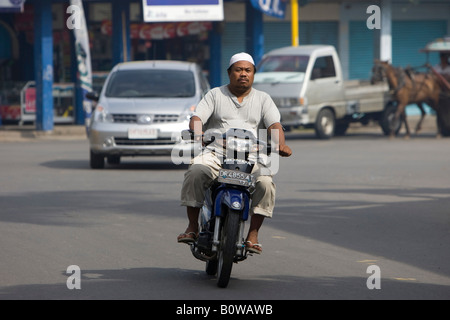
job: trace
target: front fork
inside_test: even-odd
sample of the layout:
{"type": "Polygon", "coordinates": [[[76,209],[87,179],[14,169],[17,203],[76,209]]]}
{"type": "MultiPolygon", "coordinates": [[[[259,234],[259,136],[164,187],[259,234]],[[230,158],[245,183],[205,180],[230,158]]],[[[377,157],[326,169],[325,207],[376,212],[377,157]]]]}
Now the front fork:
{"type": "MultiPolygon", "coordinates": [[[[244,244],[244,237],[245,221],[241,219],[240,223],[237,243],[236,244],[236,256],[237,260],[243,260],[247,257],[245,257],[246,252],[244,249],[245,245],[244,244]]],[[[219,239],[220,235],[221,221],[221,217],[217,216],[216,215],[215,220],[214,233],[212,247],[212,252],[217,252],[220,244],[220,240],[219,239]]]]}

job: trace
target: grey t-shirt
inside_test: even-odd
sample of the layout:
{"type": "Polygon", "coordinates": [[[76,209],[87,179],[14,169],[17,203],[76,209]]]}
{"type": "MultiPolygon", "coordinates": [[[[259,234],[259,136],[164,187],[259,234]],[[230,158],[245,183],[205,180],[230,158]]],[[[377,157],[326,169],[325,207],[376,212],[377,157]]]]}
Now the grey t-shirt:
{"type": "Polygon", "coordinates": [[[280,122],[280,114],[278,109],[269,95],[262,91],[252,88],[249,94],[243,99],[242,104],[238,102],[237,97],[232,94],[228,89],[228,85],[214,88],[209,91],[199,103],[196,108],[194,115],[200,118],[204,126],[204,131],[211,129],[223,129],[236,128],[250,130],[258,137],[258,129],[266,129],[275,123],[280,122]]]}

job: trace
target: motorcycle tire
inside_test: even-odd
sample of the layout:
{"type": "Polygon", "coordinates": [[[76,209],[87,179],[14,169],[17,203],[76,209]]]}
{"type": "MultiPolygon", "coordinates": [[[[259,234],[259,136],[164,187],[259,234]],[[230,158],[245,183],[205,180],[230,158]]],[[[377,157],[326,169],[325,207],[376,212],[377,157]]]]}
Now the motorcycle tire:
{"type": "Polygon", "coordinates": [[[218,251],[217,270],[217,283],[218,287],[224,288],[228,285],[234,260],[235,253],[237,248],[236,245],[238,237],[240,221],[240,217],[239,213],[233,210],[228,209],[225,218],[225,220],[222,226],[221,235],[221,242],[220,247],[218,251]]]}
{"type": "Polygon", "coordinates": [[[212,260],[208,260],[206,263],[206,267],[205,270],[208,275],[212,275],[212,276],[216,274],[217,272],[218,260],[216,259],[212,260]]]}

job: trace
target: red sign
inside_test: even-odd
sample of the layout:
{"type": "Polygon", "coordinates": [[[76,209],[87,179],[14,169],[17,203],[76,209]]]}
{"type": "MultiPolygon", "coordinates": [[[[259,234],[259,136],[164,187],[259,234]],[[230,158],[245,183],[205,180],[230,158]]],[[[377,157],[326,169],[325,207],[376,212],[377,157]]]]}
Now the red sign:
{"type": "Polygon", "coordinates": [[[36,111],[36,88],[34,87],[30,87],[26,89],[25,94],[25,108],[24,112],[27,113],[35,113],[36,111]]]}
{"type": "Polygon", "coordinates": [[[140,25],[141,24],[134,23],[132,24],[130,24],[130,38],[133,39],[139,39],[140,25]]]}
{"type": "Polygon", "coordinates": [[[168,23],[164,25],[164,38],[168,39],[173,38],[176,36],[176,24],[174,23],[168,23]]]}
{"type": "Polygon", "coordinates": [[[20,120],[21,116],[20,105],[0,105],[0,115],[1,119],[6,120],[20,120]]]}
{"type": "Polygon", "coordinates": [[[112,34],[112,21],[110,20],[103,20],[101,26],[101,32],[102,34],[111,36],[112,34]]]}

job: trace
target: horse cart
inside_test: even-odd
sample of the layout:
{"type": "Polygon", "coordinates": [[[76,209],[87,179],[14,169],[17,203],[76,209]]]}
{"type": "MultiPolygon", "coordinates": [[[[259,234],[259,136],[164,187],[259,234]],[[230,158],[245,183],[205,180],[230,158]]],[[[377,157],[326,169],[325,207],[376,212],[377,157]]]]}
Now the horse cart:
{"type": "MultiPolygon", "coordinates": [[[[437,116],[438,128],[440,129],[440,133],[444,136],[450,136],[450,72],[446,74],[441,74],[431,66],[429,66],[433,74],[437,80],[441,89],[439,97],[437,112],[437,116]]],[[[432,52],[438,52],[445,59],[447,59],[447,64],[450,64],[450,37],[436,39],[430,43],[422,50],[428,54],[432,52]]]]}
{"type": "Polygon", "coordinates": [[[403,122],[406,130],[406,136],[410,135],[409,126],[406,117],[405,109],[407,105],[416,104],[419,108],[422,115],[416,127],[416,133],[420,130],[423,121],[426,114],[424,104],[428,104],[436,113],[437,127],[437,136],[450,136],[450,74],[446,75],[441,73],[428,63],[429,53],[433,52],[437,52],[441,55],[446,55],[448,60],[450,57],[450,38],[438,39],[428,44],[422,51],[427,53],[427,63],[419,68],[426,68],[427,72],[416,72],[416,68],[406,67],[408,68],[395,67],[391,65],[386,61],[382,61],[376,60],[372,72],[372,77],[371,82],[374,83],[387,80],[389,87],[390,99],[383,112],[380,123],[384,133],[392,137],[399,133],[403,122]]]}

